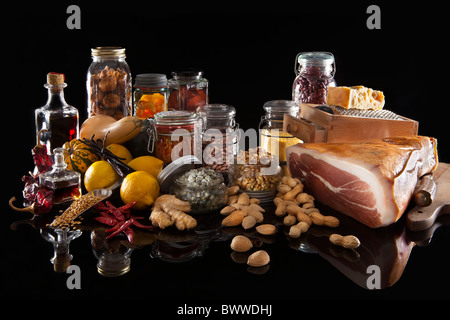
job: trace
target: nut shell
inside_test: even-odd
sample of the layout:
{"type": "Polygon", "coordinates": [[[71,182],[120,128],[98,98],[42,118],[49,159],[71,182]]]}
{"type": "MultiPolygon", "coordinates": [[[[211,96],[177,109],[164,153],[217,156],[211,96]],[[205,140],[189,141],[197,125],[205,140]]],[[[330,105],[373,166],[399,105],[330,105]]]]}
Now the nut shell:
{"type": "Polygon", "coordinates": [[[270,257],[268,253],[264,250],[260,250],[255,252],[248,257],[247,264],[250,266],[257,267],[261,267],[267,265],[270,261],[270,257]]]}

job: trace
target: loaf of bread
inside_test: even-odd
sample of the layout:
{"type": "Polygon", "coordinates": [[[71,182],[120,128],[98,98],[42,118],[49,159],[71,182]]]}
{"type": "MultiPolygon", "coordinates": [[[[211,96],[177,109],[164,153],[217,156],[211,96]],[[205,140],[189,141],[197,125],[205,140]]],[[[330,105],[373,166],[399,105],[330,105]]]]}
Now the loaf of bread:
{"type": "Polygon", "coordinates": [[[383,92],[364,87],[365,86],[356,86],[348,87],[343,86],[339,87],[329,87],[327,94],[327,105],[333,105],[338,106],[349,109],[351,108],[360,109],[367,109],[380,110],[384,107],[385,101],[383,92]]]}

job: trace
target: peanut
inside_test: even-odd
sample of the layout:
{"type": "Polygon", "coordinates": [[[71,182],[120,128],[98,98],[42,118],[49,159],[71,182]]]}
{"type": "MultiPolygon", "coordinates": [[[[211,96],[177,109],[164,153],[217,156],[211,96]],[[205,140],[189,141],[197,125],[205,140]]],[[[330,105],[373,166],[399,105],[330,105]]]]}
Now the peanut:
{"type": "Polygon", "coordinates": [[[290,226],[294,225],[297,221],[296,217],[292,215],[289,215],[285,216],[283,220],[283,224],[286,226],[290,226]]]}
{"type": "Polygon", "coordinates": [[[289,236],[293,238],[297,238],[300,237],[301,234],[307,232],[308,228],[309,230],[309,225],[305,222],[304,221],[300,221],[300,222],[290,227],[289,234],[289,236]]]}
{"type": "Polygon", "coordinates": [[[348,249],[355,249],[359,247],[360,243],[359,239],[355,236],[351,235],[344,236],[337,234],[331,234],[329,237],[330,242],[336,245],[338,245],[348,249]]]}
{"type": "Polygon", "coordinates": [[[297,195],[303,191],[303,185],[297,184],[293,189],[288,192],[284,194],[283,199],[286,200],[290,201],[294,200],[294,199],[297,195]]]}
{"type": "Polygon", "coordinates": [[[293,188],[288,185],[284,184],[280,184],[277,186],[277,190],[281,193],[283,193],[283,194],[288,192],[293,188]]]}
{"type": "Polygon", "coordinates": [[[323,225],[334,228],[339,226],[340,222],[339,221],[336,217],[332,216],[325,216],[318,212],[312,212],[309,216],[311,219],[313,224],[318,225],[323,225]]]}
{"type": "Polygon", "coordinates": [[[250,239],[245,236],[241,235],[236,235],[232,240],[230,246],[232,250],[239,252],[245,252],[249,250],[253,247],[253,244],[250,239]]]}
{"type": "Polygon", "coordinates": [[[270,261],[270,257],[268,253],[264,250],[260,250],[255,252],[248,257],[247,264],[250,266],[257,267],[261,267],[267,265],[270,261]]]}

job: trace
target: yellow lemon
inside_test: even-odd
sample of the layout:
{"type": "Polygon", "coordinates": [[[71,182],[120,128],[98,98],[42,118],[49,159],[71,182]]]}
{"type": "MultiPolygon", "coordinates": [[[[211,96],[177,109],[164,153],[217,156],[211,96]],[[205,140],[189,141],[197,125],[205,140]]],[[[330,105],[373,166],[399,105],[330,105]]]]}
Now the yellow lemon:
{"type": "Polygon", "coordinates": [[[120,158],[122,158],[121,161],[126,164],[128,164],[132,159],[132,155],[128,149],[124,146],[119,144],[110,144],[105,148],[115,155],[120,158]]]}
{"type": "Polygon", "coordinates": [[[110,164],[106,160],[101,160],[95,162],[86,170],[84,178],[84,183],[85,187],[88,192],[98,189],[106,188],[110,186],[119,181],[120,177],[110,164]]]}
{"type": "Polygon", "coordinates": [[[137,157],[130,161],[127,165],[137,171],[145,171],[151,174],[156,178],[162,170],[164,162],[161,160],[155,157],[151,156],[139,156],[141,157],[137,157]]]}
{"type": "Polygon", "coordinates": [[[125,177],[121,185],[120,192],[121,200],[126,204],[137,201],[133,208],[140,210],[147,209],[154,203],[155,199],[159,196],[160,188],[157,180],[154,176],[149,173],[145,171],[135,171],[125,177]]]}

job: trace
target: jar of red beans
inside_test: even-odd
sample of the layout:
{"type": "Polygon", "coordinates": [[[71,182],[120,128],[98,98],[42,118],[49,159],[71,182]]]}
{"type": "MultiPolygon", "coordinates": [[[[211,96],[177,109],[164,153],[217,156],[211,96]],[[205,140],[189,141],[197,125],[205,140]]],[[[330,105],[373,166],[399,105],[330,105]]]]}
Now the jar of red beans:
{"type": "Polygon", "coordinates": [[[168,80],[168,110],[184,110],[194,112],[200,106],[206,105],[208,102],[208,80],[203,77],[203,72],[199,70],[187,70],[183,71],[178,71],[172,72],[173,78],[168,80]]]}
{"type": "Polygon", "coordinates": [[[195,113],[184,111],[166,111],[155,114],[152,120],[153,124],[152,142],[154,155],[165,163],[166,165],[183,156],[197,154],[201,150],[199,126],[200,122],[199,116],[195,113]]]}
{"type": "Polygon", "coordinates": [[[335,60],[333,54],[328,52],[304,52],[297,55],[295,63],[294,71],[297,75],[293,83],[292,100],[299,103],[326,104],[327,90],[329,86],[337,86],[334,80],[335,68],[335,60]]]}

